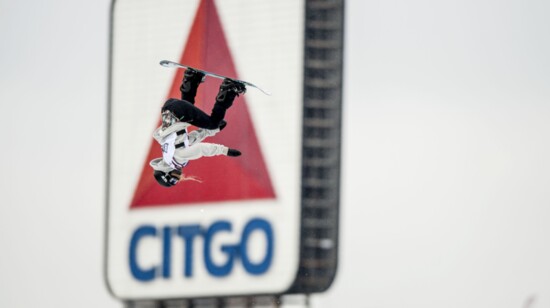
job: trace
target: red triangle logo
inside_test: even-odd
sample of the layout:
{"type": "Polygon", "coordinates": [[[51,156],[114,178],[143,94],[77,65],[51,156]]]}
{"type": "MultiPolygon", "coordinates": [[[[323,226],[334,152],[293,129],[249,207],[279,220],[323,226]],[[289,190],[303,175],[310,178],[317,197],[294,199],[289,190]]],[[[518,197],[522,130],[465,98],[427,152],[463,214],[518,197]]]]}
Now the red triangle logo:
{"type": "MultiPolygon", "coordinates": [[[[149,153],[144,163],[140,178],[134,193],[130,208],[183,205],[204,202],[258,199],[275,199],[275,194],[246,103],[245,96],[239,96],[226,114],[227,127],[216,136],[209,138],[205,142],[219,143],[239,150],[244,154],[236,158],[223,156],[209,157],[193,160],[182,170],[186,176],[196,176],[203,182],[185,181],[171,188],[162,187],[155,181],[148,161],[162,156],[159,144],[152,139],[149,153]]],[[[186,46],[179,62],[226,76],[238,77],[216,8],[213,0],[201,0],[186,46]]],[[[208,113],[212,109],[221,80],[207,77],[207,79],[199,88],[195,105],[208,113]]],[[[180,97],[179,87],[183,76],[183,70],[179,69],[175,74],[168,97],[180,97]]]]}

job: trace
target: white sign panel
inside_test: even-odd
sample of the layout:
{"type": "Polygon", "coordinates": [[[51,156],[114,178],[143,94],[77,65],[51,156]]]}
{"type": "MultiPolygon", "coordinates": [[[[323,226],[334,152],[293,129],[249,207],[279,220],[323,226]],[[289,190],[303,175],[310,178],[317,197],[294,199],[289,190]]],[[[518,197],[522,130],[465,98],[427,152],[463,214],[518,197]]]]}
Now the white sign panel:
{"type": "MultiPolygon", "coordinates": [[[[106,265],[107,284],[113,295],[121,299],[156,299],[274,293],[284,292],[294,281],[298,269],[300,229],[300,192],[302,116],[303,2],[292,0],[217,1],[209,0],[116,0],[113,5],[109,139],[106,265]],[[160,109],[168,98],[179,98],[184,69],[160,67],[159,62],[165,59],[254,83],[272,92],[270,97],[251,87],[236,99],[225,115],[226,128],[203,141],[241,150],[242,156],[232,157],[222,155],[192,160],[181,170],[187,179],[167,188],[158,184],[148,163],[154,158],[162,157],[161,146],[153,138],[153,132],[161,123],[160,109]]],[[[207,77],[198,89],[195,106],[210,115],[222,80],[207,77]]]]}

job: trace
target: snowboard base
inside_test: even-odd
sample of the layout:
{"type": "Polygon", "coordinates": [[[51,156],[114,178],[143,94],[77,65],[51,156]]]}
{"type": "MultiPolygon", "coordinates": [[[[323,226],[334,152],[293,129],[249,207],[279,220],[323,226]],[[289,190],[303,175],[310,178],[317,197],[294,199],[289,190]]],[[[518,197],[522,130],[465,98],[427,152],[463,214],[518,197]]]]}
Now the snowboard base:
{"type": "Polygon", "coordinates": [[[192,67],[182,64],[171,61],[165,60],[160,61],[160,66],[171,68],[175,68],[192,69],[203,73],[207,76],[208,76],[220,79],[230,79],[241,83],[246,85],[246,86],[255,88],[259,90],[263,93],[267,95],[271,95],[271,93],[267,91],[252,83],[245,81],[226,76],[203,70],[192,67]]]}

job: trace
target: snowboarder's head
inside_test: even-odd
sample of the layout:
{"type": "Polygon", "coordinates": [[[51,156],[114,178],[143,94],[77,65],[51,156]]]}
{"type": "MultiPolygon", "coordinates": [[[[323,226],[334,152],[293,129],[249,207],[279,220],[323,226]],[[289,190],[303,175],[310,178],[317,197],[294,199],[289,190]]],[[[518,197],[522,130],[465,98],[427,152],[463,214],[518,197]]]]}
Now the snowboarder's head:
{"type": "Polygon", "coordinates": [[[177,184],[179,181],[181,177],[181,170],[174,170],[169,172],[165,172],[157,170],[154,171],[154,176],[157,182],[161,185],[165,187],[171,187],[177,184]]]}

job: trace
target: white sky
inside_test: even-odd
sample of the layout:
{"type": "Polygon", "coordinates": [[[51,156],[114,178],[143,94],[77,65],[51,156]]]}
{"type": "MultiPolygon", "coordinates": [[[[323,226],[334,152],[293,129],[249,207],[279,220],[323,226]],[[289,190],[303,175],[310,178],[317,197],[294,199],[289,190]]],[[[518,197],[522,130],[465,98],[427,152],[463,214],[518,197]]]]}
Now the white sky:
{"type": "MultiPolygon", "coordinates": [[[[530,0],[362,1],[347,1],[347,19],[341,238],[338,278],[328,293],[313,297],[313,307],[434,307],[523,307],[529,298],[535,299],[530,308],[550,307],[550,196],[548,189],[550,182],[550,61],[550,2],[530,0]]],[[[0,191],[2,198],[0,213],[0,307],[121,307],[107,293],[102,276],[108,37],[109,1],[34,0],[20,1],[0,0],[0,123],[4,145],[0,158],[0,191]]]]}

